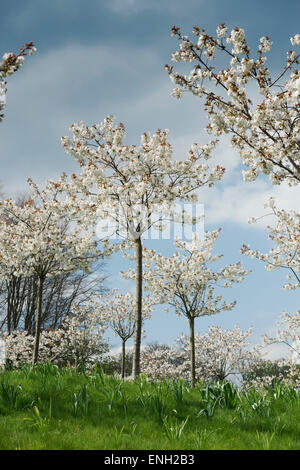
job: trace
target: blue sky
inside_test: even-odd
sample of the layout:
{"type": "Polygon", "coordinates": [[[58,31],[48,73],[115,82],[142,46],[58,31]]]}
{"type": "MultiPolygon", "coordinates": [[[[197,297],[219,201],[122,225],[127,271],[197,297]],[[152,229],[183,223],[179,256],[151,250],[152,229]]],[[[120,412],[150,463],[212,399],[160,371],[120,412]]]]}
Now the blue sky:
{"type": "MultiPolygon", "coordinates": [[[[5,117],[0,127],[1,180],[6,194],[15,197],[26,188],[26,180],[29,176],[42,185],[46,178],[58,178],[63,171],[72,172],[78,170],[75,162],[62,150],[60,136],[69,134],[69,125],[80,120],[90,124],[101,121],[110,113],[125,124],[128,143],[139,143],[140,135],[145,131],[155,132],[158,128],[169,129],[175,157],[184,159],[192,142],[206,143],[209,139],[204,130],[206,119],[196,98],[186,95],[179,102],[170,96],[172,85],[164,68],[165,63],[170,63],[170,53],[176,50],[177,42],[169,33],[173,25],[180,26],[184,34],[190,34],[194,24],[212,33],[222,21],[230,28],[237,26],[244,28],[250,44],[256,48],[261,36],[269,35],[274,44],[270,56],[270,69],[276,73],[290,48],[289,38],[299,32],[300,3],[295,0],[283,1],[189,0],[80,0],[13,0],[1,6],[0,26],[1,52],[17,51],[24,42],[34,41],[38,51],[26,60],[23,69],[9,79],[5,117]]],[[[215,251],[224,254],[224,264],[240,261],[252,272],[243,283],[224,292],[226,300],[238,300],[235,310],[212,317],[198,319],[197,330],[204,332],[210,324],[230,328],[237,324],[244,328],[254,325],[253,343],[260,342],[260,334],[274,332],[275,323],[284,308],[292,314],[299,306],[299,293],[281,290],[286,272],[267,272],[262,264],[241,255],[239,250],[243,242],[263,251],[270,247],[264,222],[256,226],[248,226],[247,217],[263,215],[262,203],[273,194],[283,207],[296,207],[299,190],[284,187],[272,188],[267,179],[261,178],[254,183],[243,183],[239,157],[230,147],[224,138],[214,153],[212,164],[221,163],[226,167],[226,177],[216,188],[202,191],[199,199],[205,206],[205,229],[223,228],[215,251]]],[[[187,333],[187,322],[160,308],[146,324],[147,336],[143,342],[157,341],[171,344],[182,332],[187,333]]],[[[107,271],[111,276],[109,286],[132,290],[134,286],[120,279],[119,269],[126,270],[131,264],[119,255],[111,258],[107,263],[107,271]]],[[[170,241],[151,241],[150,245],[165,255],[173,253],[170,241]]],[[[281,354],[281,350],[273,348],[272,355],[281,354]]]]}

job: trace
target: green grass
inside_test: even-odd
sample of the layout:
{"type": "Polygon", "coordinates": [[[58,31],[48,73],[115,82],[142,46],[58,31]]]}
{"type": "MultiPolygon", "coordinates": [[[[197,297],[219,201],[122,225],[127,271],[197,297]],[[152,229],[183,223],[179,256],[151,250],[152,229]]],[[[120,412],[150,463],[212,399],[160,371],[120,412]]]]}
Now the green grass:
{"type": "Polygon", "coordinates": [[[22,369],[0,372],[0,450],[130,450],[134,449],[157,450],[193,450],[201,449],[224,450],[277,450],[300,449],[300,395],[290,388],[282,386],[262,392],[241,393],[234,386],[227,384],[199,385],[192,389],[184,381],[152,383],[142,377],[135,382],[123,382],[100,371],[87,375],[67,368],[61,369],[48,365],[37,365],[31,370],[28,366],[22,369]]]}

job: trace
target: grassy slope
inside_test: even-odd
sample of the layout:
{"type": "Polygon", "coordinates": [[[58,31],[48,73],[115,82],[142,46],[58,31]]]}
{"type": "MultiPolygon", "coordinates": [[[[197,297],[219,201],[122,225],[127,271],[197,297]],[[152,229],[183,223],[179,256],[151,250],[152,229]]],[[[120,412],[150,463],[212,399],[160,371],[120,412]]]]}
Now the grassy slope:
{"type": "Polygon", "coordinates": [[[67,369],[61,371],[50,366],[42,366],[32,370],[26,368],[22,371],[8,371],[0,373],[0,449],[73,449],[95,450],[100,449],[137,449],[162,450],[223,449],[229,450],[246,449],[300,449],[300,396],[291,389],[279,389],[275,398],[273,390],[264,395],[258,392],[247,395],[226,395],[220,385],[209,389],[203,385],[190,390],[183,382],[152,384],[142,379],[136,383],[124,382],[98,373],[90,377],[67,369]]]}

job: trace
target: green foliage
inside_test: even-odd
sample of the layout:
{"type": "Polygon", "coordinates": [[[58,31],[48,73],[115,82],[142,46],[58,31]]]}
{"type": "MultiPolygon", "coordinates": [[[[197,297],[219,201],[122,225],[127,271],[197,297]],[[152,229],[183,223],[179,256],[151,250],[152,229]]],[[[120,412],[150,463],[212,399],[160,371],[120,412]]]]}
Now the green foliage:
{"type": "Polygon", "coordinates": [[[16,409],[17,405],[17,401],[22,389],[21,385],[17,385],[10,383],[10,379],[9,376],[4,376],[6,377],[3,377],[0,383],[0,405],[4,406],[9,408],[16,409]]]}
{"type": "Polygon", "coordinates": [[[35,427],[40,430],[44,429],[47,426],[48,422],[48,418],[46,417],[42,417],[40,412],[37,406],[34,406],[32,416],[27,418],[24,418],[24,421],[26,421],[30,422],[30,426],[35,427]]]}
{"type": "Polygon", "coordinates": [[[163,418],[163,426],[168,439],[173,440],[179,440],[187,423],[189,418],[189,416],[184,420],[179,420],[176,415],[177,411],[174,409],[167,415],[163,418]]]}
{"type": "Polygon", "coordinates": [[[185,392],[186,394],[189,390],[189,388],[186,382],[187,381],[184,381],[179,379],[174,381],[173,381],[171,385],[171,390],[175,399],[176,403],[183,403],[185,392]]]}
{"type": "Polygon", "coordinates": [[[76,393],[74,392],[71,397],[72,401],[74,415],[76,418],[80,412],[86,415],[87,415],[90,400],[90,396],[88,393],[88,387],[86,383],[84,383],[81,387],[79,391],[76,393]]]}

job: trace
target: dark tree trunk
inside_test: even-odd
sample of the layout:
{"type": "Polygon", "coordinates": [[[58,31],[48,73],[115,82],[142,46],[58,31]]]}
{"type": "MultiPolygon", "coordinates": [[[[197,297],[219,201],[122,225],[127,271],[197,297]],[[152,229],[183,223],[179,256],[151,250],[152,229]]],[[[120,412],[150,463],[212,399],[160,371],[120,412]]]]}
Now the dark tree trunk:
{"type": "Polygon", "coordinates": [[[40,333],[40,325],[42,309],[43,294],[43,290],[44,278],[39,276],[38,281],[38,288],[37,309],[36,314],[35,333],[34,346],[32,362],[33,366],[37,362],[38,358],[39,347],[40,333]]]}
{"type": "Polygon", "coordinates": [[[140,354],[141,344],[142,322],[142,243],[140,237],[135,241],[136,247],[136,312],[135,331],[134,342],[133,363],[132,376],[134,380],[139,376],[140,372],[140,354]]]}
{"type": "Polygon", "coordinates": [[[195,339],[194,322],[195,318],[191,316],[190,318],[189,316],[190,339],[190,364],[191,370],[190,368],[191,374],[191,383],[194,388],[195,384],[195,380],[196,382],[195,373],[195,339]]]}
{"type": "Polygon", "coordinates": [[[121,374],[123,381],[125,377],[125,369],[126,351],[126,339],[122,338],[122,357],[121,370],[121,374]]]}

